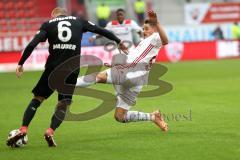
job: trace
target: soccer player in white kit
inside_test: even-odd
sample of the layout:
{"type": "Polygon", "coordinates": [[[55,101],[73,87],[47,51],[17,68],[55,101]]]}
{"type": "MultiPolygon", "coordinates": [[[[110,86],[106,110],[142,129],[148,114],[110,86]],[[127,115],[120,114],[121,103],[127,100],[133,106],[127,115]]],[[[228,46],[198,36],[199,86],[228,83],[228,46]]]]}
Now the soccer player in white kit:
{"type": "MultiPolygon", "coordinates": [[[[141,38],[142,32],[142,28],[133,20],[129,19],[125,19],[125,10],[121,9],[118,9],[116,12],[116,20],[111,21],[106,25],[105,29],[106,29],[114,33],[118,38],[122,40],[122,42],[131,43],[134,47],[133,38],[133,32],[134,32],[138,33],[141,38]]],[[[94,41],[102,36],[99,35],[95,35],[89,38],[90,43],[91,42],[95,42],[94,41]]]]}
{"type": "Polygon", "coordinates": [[[147,83],[148,74],[152,63],[156,57],[158,53],[160,48],[168,43],[168,39],[165,33],[157,19],[157,15],[153,10],[148,12],[149,19],[146,20],[143,27],[144,40],[141,41],[136,48],[131,51],[128,55],[121,54],[114,57],[109,69],[103,71],[99,73],[95,74],[86,75],[78,78],[77,82],[76,87],[86,87],[93,84],[98,83],[109,83],[114,84],[115,89],[117,93],[117,102],[115,112],[115,118],[118,122],[127,123],[125,122],[147,121],[151,121],[155,123],[163,131],[167,131],[168,129],[167,123],[166,123],[161,115],[160,111],[155,111],[151,113],[147,113],[136,111],[130,111],[131,107],[135,104],[137,96],[140,92],[143,85],[147,83]]]}

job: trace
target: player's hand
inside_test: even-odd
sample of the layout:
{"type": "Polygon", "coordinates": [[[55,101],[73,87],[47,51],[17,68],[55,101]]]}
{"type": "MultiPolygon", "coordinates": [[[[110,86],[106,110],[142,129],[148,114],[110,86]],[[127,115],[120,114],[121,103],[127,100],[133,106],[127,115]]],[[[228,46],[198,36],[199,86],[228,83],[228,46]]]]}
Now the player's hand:
{"type": "Polygon", "coordinates": [[[157,24],[158,23],[157,14],[153,11],[152,10],[148,11],[148,13],[149,21],[153,24],[157,24]]]}
{"type": "Polygon", "coordinates": [[[19,79],[23,73],[23,69],[24,70],[22,65],[18,65],[16,69],[16,75],[19,79]]]}
{"type": "Polygon", "coordinates": [[[92,37],[90,37],[89,40],[90,43],[92,43],[96,40],[92,37]]]}
{"type": "Polygon", "coordinates": [[[130,53],[129,52],[128,49],[124,44],[122,41],[118,44],[118,48],[124,52],[126,54],[130,53]]]}

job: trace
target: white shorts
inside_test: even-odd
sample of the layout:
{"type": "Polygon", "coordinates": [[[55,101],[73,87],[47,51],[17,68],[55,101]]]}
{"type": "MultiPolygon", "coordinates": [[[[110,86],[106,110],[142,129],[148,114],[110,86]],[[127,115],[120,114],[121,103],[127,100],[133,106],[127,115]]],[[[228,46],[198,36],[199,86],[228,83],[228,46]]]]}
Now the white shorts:
{"type": "Polygon", "coordinates": [[[136,100],[138,95],[140,92],[142,88],[142,86],[137,86],[129,88],[125,88],[124,86],[120,85],[116,86],[115,85],[115,90],[117,93],[117,100],[116,107],[118,107],[128,110],[130,110],[132,105],[133,107],[136,103],[136,100]]]}
{"type": "Polygon", "coordinates": [[[147,71],[143,71],[131,72],[131,69],[128,68],[120,69],[116,67],[113,67],[106,70],[106,71],[108,78],[108,82],[111,81],[113,85],[116,92],[117,100],[116,108],[117,107],[119,107],[128,110],[136,103],[136,99],[141,90],[143,86],[143,85],[147,84],[148,77],[148,73],[147,71]]]}

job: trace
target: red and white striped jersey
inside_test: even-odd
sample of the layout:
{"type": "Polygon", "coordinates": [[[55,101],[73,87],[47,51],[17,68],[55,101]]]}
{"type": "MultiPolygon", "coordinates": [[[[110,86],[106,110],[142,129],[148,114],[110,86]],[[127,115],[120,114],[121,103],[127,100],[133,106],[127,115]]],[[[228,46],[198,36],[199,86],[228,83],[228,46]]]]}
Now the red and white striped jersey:
{"type": "Polygon", "coordinates": [[[127,59],[128,67],[132,67],[136,66],[137,63],[144,63],[148,64],[152,62],[152,60],[155,60],[156,56],[157,56],[159,51],[162,46],[162,42],[160,37],[158,33],[156,32],[154,33],[140,42],[130,53],[127,57],[127,59]]]}
{"type": "Polygon", "coordinates": [[[105,28],[111,31],[120,39],[124,41],[124,40],[127,41],[131,41],[132,43],[133,39],[133,35],[132,32],[134,31],[138,32],[143,30],[142,29],[134,20],[126,19],[126,21],[125,19],[121,25],[117,20],[116,20],[109,22],[105,28]]]}

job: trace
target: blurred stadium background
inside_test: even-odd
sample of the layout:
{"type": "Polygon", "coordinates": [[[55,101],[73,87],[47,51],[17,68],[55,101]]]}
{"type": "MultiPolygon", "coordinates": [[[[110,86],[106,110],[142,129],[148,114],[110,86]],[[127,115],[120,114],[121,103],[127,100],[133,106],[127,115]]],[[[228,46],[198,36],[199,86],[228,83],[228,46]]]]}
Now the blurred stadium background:
{"type": "MultiPolygon", "coordinates": [[[[239,47],[238,40],[240,37],[240,27],[232,23],[240,21],[240,4],[239,0],[187,0],[145,0],[145,10],[154,9],[157,13],[160,21],[167,33],[170,41],[169,45],[160,51],[157,61],[163,61],[174,62],[188,60],[205,60],[226,58],[239,56],[239,47]],[[219,31],[214,32],[218,27],[219,31]]],[[[133,19],[137,21],[136,15],[134,9],[134,0],[84,0],[57,0],[40,1],[34,0],[30,1],[26,0],[0,0],[0,72],[15,70],[15,64],[18,60],[21,52],[37,31],[41,24],[50,18],[51,11],[54,7],[59,6],[66,8],[70,15],[83,17],[97,24],[98,22],[96,14],[96,8],[104,2],[110,9],[111,13],[107,21],[115,19],[115,12],[118,8],[122,8],[126,10],[128,18],[133,19]]],[[[38,46],[38,48],[27,62],[26,68],[30,70],[35,69],[42,69],[46,58],[48,54],[46,49],[49,44],[45,43],[38,46]]],[[[104,52],[102,47],[91,47],[97,45],[104,45],[104,41],[93,43],[89,43],[88,39],[93,33],[86,33],[83,38],[82,45],[82,54],[92,54],[99,55],[103,59],[109,59],[110,56],[103,55],[104,52]]]]}
{"type": "MultiPolygon", "coordinates": [[[[86,122],[65,122],[56,133],[56,139],[59,145],[57,149],[49,150],[42,138],[43,131],[48,126],[53,109],[56,103],[56,94],[45,102],[38,112],[29,131],[29,144],[26,148],[18,150],[11,150],[5,146],[5,141],[9,131],[19,126],[26,105],[32,96],[30,92],[40,76],[48,54],[47,48],[49,44],[45,43],[38,46],[24,66],[28,71],[39,70],[32,72],[26,72],[22,79],[18,80],[13,72],[24,48],[35,34],[42,23],[50,18],[51,11],[54,7],[59,6],[66,8],[70,15],[83,17],[97,24],[98,22],[96,11],[97,7],[103,2],[110,7],[111,13],[108,21],[115,19],[115,11],[119,8],[125,9],[128,18],[138,21],[133,5],[136,0],[0,0],[0,72],[8,72],[0,74],[0,95],[1,99],[0,106],[1,110],[0,115],[0,159],[92,159],[112,159],[176,159],[180,160],[191,159],[198,160],[207,159],[221,160],[240,159],[239,141],[240,135],[239,121],[240,73],[240,47],[239,43],[240,37],[240,26],[235,22],[240,22],[240,0],[144,0],[146,10],[152,9],[157,12],[160,21],[167,33],[170,43],[160,51],[156,61],[168,66],[168,71],[161,79],[170,82],[175,89],[167,95],[149,98],[139,98],[136,108],[140,110],[151,111],[159,108],[170,117],[169,123],[170,129],[169,133],[163,134],[156,128],[149,124],[132,123],[128,125],[123,125],[114,121],[112,112],[96,119],[86,122]],[[181,119],[183,114],[192,119],[181,119]],[[180,115],[180,120],[175,119],[176,114],[180,115]]],[[[103,45],[106,40],[100,40],[95,43],[89,43],[88,38],[93,34],[85,32],[82,43],[82,55],[93,54],[105,61],[111,61],[112,52],[105,52],[103,45]]],[[[81,96],[75,96],[72,108],[73,112],[83,112],[92,109],[101,102],[97,99],[81,96]]],[[[108,92],[114,93],[111,85],[96,85],[94,88],[108,92]]]]}

